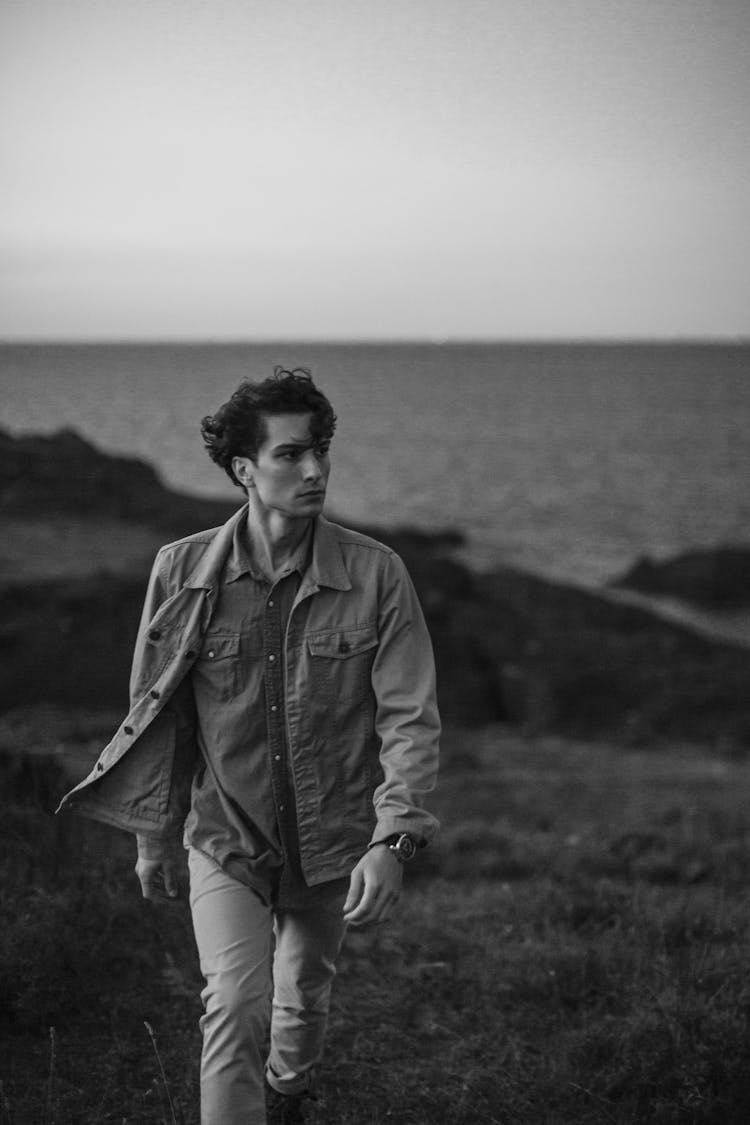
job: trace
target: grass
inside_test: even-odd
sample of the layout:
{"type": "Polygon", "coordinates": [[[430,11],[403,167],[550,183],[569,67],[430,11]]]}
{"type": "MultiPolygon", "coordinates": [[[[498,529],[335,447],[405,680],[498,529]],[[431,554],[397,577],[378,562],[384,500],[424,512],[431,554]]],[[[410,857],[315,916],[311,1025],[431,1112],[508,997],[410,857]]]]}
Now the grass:
{"type": "MultiPolygon", "coordinates": [[[[750,961],[748,761],[683,744],[635,750],[546,738],[524,739],[498,727],[446,735],[444,776],[434,804],[445,825],[440,842],[417,858],[397,916],[390,926],[348,936],[334,992],[327,1052],[319,1072],[320,1098],[311,1115],[313,1125],[427,1125],[647,1123],[658,1125],[744,1123],[750,1120],[750,961]]],[[[197,1125],[200,983],[186,903],[156,909],[140,900],[133,874],[133,844],[126,835],[85,821],[53,819],[47,811],[63,782],[44,754],[35,767],[26,755],[4,759],[6,806],[0,827],[3,929],[0,938],[0,1018],[2,1031],[0,1125],[197,1125]]],[[[4,749],[86,756],[99,742],[95,719],[47,716],[41,736],[26,719],[0,728],[4,749]]]]}

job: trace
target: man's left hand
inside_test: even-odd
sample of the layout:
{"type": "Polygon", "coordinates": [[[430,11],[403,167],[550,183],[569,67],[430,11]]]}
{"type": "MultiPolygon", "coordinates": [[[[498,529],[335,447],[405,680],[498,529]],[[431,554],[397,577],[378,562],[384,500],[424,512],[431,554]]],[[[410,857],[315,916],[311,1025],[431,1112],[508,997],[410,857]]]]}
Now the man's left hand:
{"type": "Polygon", "coordinates": [[[400,894],[403,875],[403,867],[386,845],[377,845],[366,852],[352,871],[348,895],[343,908],[345,922],[353,926],[362,926],[380,923],[388,920],[400,894]]]}

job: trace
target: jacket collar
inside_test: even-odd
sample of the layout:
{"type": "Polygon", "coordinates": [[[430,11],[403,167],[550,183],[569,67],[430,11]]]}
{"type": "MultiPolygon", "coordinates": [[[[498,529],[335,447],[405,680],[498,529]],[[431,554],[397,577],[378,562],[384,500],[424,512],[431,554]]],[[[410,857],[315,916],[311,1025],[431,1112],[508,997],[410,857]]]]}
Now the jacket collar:
{"type": "Polygon", "coordinates": [[[185,587],[196,589],[211,589],[216,585],[232,548],[235,531],[246,518],[248,508],[247,504],[239,508],[224,525],[216,529],[216,533],[194,569],[185,582],[185,587]]]}
{"type": "MultiPolygon", "coordinates": [[[[340,590],[348,590],[353,587],[345,565],[339,540],[332,524],[320,515],[315,521],[311,562],[303,583],[306,588],[323,586],[340,590]]],[[[185,587],[196,589],[211,589],[217,584],[232,550],[235,534],[247,516],[248,504],[241,507],[225,524],[220,527],[196,566],[185,582],[185,587]]]]}

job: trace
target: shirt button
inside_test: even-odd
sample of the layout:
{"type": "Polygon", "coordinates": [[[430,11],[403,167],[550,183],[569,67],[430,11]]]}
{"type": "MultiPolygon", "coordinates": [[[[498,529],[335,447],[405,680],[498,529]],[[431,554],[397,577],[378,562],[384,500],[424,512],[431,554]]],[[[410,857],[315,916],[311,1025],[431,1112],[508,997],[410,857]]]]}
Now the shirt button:
{"type": "Polygon", "coordinates": [[[280,805],[279,806],[279,811],[282,812],[285,810],[285,806],[282,804],[280,805]]]}
{"type": "Polygon", "coordinates": [[[278,710],[277,705],[272,705],[271,707],[271,711],[274,712],[275,712],[278,710]]]}
{"type": "Polygon", "coordinates": [[[215,652],[214,650],[210,650],[207,654],[208,658],[213,659],[215,656],[215,652]]]}
{"type": "Polygon", "coordinates": [[[281,756],[279,755],[275,755],[275,759],[274,760],[278,762],[279,761],[281,760],[281,756]]]}
{"type": "Polygon", "coordinates": [[[268,605],[269,607],[273,607],[274,606],[274,602],[273,600],[269,600],[268,605]]]}
{"type": "Polygon", "coordinates": [[[276,661],[275,660],[276,658],[274,654],[270,654],[268,658],[270,662],[276,661]]]}

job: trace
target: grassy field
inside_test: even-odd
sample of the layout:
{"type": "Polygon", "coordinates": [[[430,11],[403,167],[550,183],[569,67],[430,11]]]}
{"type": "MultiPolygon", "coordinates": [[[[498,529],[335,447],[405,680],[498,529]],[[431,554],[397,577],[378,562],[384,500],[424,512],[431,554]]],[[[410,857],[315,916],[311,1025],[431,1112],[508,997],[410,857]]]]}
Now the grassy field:
{"type": "MultiPolygon", "coordinates": [[[[598,1123],[743,1123],[750,1121],[749,761],[683,745],[638,750],[519,736],[499,727],[446,734],[444,771],[434,805],[445,826],[439,844],[420,856],[410,875],[397,920],[375,932],[349,934],[335,988],[328,1049],[321,1070],[313,1123],[416,1125],[554,1125],[598,1123]]],[[[102,826],[48,814],[64,783],[48,756],[87,758],[107,725],[101,717],[52,715],[3,723],[0,735],[4,811],[1,824],[2,920],[0,943],[0,1125],[196,1125],[200,981],[186,904],[155,908],[140,900],[132,870],[135,850],[129,837],[102,826]]]]}

